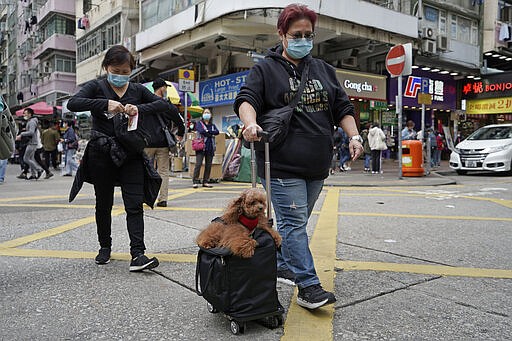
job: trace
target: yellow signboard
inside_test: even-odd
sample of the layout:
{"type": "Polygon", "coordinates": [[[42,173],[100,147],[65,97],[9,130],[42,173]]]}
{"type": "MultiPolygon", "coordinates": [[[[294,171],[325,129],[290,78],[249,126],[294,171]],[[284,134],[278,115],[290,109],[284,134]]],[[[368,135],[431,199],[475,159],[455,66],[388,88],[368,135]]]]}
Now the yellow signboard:
{"type": "Polygon", "coordinates": [[[432,95],[428,93],[418,93],[418,104],[432,105],[432,95]]]}
{"type": "Polygon", "coordinates": [[[179,79],[184,79],[193,80],[195,79],[194,70],[183,69],[179,69],[179,79]]]}
{"type": "Polygon", "coordinates": [[[467,100],[466,105],[466,114],[501,114],[512,113],[512,97],[503,97],[501,98],[491,98],[483,99],[467,100]]]}

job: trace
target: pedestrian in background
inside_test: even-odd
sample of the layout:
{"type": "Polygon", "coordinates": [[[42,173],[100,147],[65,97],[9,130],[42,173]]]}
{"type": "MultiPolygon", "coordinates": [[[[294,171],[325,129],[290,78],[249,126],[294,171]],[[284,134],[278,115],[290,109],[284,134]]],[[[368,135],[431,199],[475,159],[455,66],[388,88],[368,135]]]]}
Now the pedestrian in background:
{"type": "Polygon", "coordinates": [[[63,176],[73,176],[76,172],[78,166],[75,160],[75,155],[78,148],[78,144],[79,140],[77,135],[74,129],[74,122],[70,120],[69,121],[65,121],[64,125],[65,131],[61,139],[64,144],[65,161],[65,165],[64,172],[63,176]]]}
{"type": "Polygon", "coordinates": [[[205,109],[202,115],[202,119],[195,124],[196,132],[204,138],[205,142],[205,148],[201,151],[196,151],[196,162],[193,174],[193,188],[197,188],[201,182],[199,179],[201,167],[203,160],[205,164],[202,182],[202,187],[213,187],[209,183],[212,164],[216,147],[215,140],[215,136],[219,134],[219,131],[213,122],[211,113],[209,109],[205,109]]]}
{"type": "Polygon", "coordinates": [[[414,131],[415,124],[412,120],[408,120],[410,121],[407,121],[406,126],[402,131],[401,133],[402,137],[402,140],[415,140],[417,134],[415,130],[414,131]]]}
{"type": "MultiPolygon", "coordinates": [[[[145,167],[144,154],[128,150],[118,143],[115,137],[114,122],[117,122],[116,115],[125,114],[132,117],[138,115],[142,116],[155,114],[168,109],[168,104],[141,84],[129,82],[131,72],[135,67],[135,61],[129,50],[120,45],[115,45],[107,51],[101,64],[107,75],[107,79],[89,81],[68,102],[68,109],[77,112],[90,110],[92,118],[92,126],[91,137],[85,151],[80,168],[79,177],[75,177],[75,181],[83,180],[93,184],[96,198],[95,215],[100,249],[95,259],[97,264],[106,264],[110,262],[112,242],[111,233],[112,216],[111,212],[114,202],[114,189],[116,185],[121,187],[122,197],[126,215],[127,228],[130,240],[130,248],[131,260],[129,270],[133,272],[156,268],[160,264],[155,257],[150,259],[145,255],[143,205],[145,198],[144,188],[145,184],[144,179],[147,172],[145,167]]],[[[78,188],[82,185],[77,183],[78,188]]]]}
{"type": "Polygon", "coordinates": [[[27,122],[25,131],[22,132],[15,138],[19,141],[21,141],[23,137],[29,138],[28,143],[25,149],[23,160],[28,166],[31,173],[31,175],[28,179],[30,180],[35,179],[35,180],[39,179],[43,172],[43,170],[40,166],[35,159],[35,155],[38,145],[38,138],[37,134],[38,128],[38,120],[34,115],[34,111],[30,108],[26,108],[23,112],[23,117],[27,122]]]}
{"type": "Polygon", "coordinates": [[[371,156],[371,149],[369,143],[368,136],[369,130],[371,127],[371,123],[366,123],[365,128],[366,129],[362,130],[361,134],[363,141],[364,161],[364,172],[368,173],[371,169],[370,170],[371,164],[370,166],[371,156]]]}
{"type": "Polygon", "coordinates": [[[341,171],[350,171],[351,169],[351,157],[349,147],[349,137],[341,127],[338,127],[339,133],[340,131],[341,136],[340,151],[339,149],[340,155],[339,166],[341,171]]]}
{"type": "Polygon", "coordinates": [[[50,122],[49,126],[44,129],[41,137],[44,151],[43,152],[43,157],[48,167],[52,166],[54,170],[60,170],[58,165],[57,160],[58,151],[57,146],[60,141],[61,136],[59,131],[55,127],[55,122],[50,122]]]}
{"type": "Polygon", "coordinates": [[[434,162],[436,167],[440,167],[441,163],[442,150],[443,151],[445,147],[444,137],[441,133],[437,133],[436,136],[436,145],[435,158],[434,162]]]}
{"type": "Polygon", "coordinates": [[[37,163],[41,166],[45,173],[45,179],[47,179],[51,178],[54,174],[49,170],[49,166],[48,165],[42,157],[43,157],[43,150],[44,152],[43,145],[41,139],[41,132],[39,127],[38,126],[37,133],[37,149],[35,155],[35,159],[37,163]]]}
{"type": "Polygon", "coordinates": [[[372,174],[382,173],[381,166],[381,152],[387,149],[386,142],[386,137],[384,133],[380,128],[378,123],[373,123],[371,128],[368,133],[369,146],[371,150],[372,168],[371,170],[372,174]]]}
{"type": "MultiPolygon", "coordinates": [[[[166,100],[169,109],[157,114],[145,116],[142,125],[155,133],[151,136],[151,141],[147,149],[145,147],[145,152],[149,158],[155,161],[158,173],[162,179],[162,183],[160,189],[157,201],[156,206],[161,207],[167,207],[169,180],[169,166],[170,162],[169,151],[169,147],[160,119],[168,128],[170,132],[170,123],[173,122],[178,126],[178,132],[176,136],[177,140],[181,141],[185,131],[184,123],[176,107],[171,103],[166,100]]],[[[153,81],[154,94],[164,99],[167,99],[167,84],[163,79],[158,78],[153,81]]]]}
{"type": "MultiPolygon", "coordinates": [[[[318,278],[309,245],[309,240],[306,228],[314,206],[323,187],[324,181],[328,176],[333,152],[333,125],[340,126],[350,137],[349,148],[352,159],[356,159],[362,152],[361,138],[358,133],[354,117],[354,108],[338,81],[334,68],[322,60],[312,57],[310,53],[313,48],[314,32],[317,14],[304,5],[292,4],[285,7],[277,21],[280,43],[269,50],[265,58],[253,66],[235,100],[234,110],[245,125],[243,136],[247,142],[260,140],[257,133],[263,129],[257,123],[257,117],[265,117],[265,109],[281,108],[288,105],[297,92],[303,72],[308,69],[304,91],[293,114],[288,133],[282,143],[270,152],[270,184],[278,231],[282,237],[281,252],[277,252],[278,280],[298,285],[297,304],[308,309],[315,309],[327,304],[333,304],[336,300],[334,294],[323,289],[318,278]]],[[[265,159],[263,151],[256,151],[258,175],[265,185],[265,159]]]]}
{"type": "Polygon", "coordinates": [[[6,159],[0,159],[0,185],[2,185],[5,181],[5,175],[8,162],[8,160],[6,159]]]}

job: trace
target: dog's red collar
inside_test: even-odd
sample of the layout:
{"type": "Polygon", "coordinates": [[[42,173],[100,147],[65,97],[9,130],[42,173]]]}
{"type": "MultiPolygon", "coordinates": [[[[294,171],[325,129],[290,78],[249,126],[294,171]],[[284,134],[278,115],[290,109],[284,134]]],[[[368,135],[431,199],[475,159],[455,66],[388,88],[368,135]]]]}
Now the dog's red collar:
{"type": "Polygon", "coordinates": [[[240,215],[239,218],[239,222],[243,225],[251,232],[255,229],[258,224],[258,218],[249,218],[244,215],[240,215]]]}

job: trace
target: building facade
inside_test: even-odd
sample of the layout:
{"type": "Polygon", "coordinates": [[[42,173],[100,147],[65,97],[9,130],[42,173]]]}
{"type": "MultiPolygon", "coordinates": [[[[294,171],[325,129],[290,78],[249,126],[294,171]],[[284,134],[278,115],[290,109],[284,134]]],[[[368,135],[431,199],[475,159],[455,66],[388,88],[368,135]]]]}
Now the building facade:
{"type": "Polygon", "coordinates": [[[59,106],[65,98],[69,97],[76,90],[75,73],[75,55],[76,51],[75,36],[74,3],[66,0],[27,0],[23,1],[5,1],[1,22],[6,22],[2,26],[3,35],[8,37],[6,49],[2,49],[2,58],[6,58],[6,62],[2,61],[2,91],[5,95],[11,108],[16,109],[41,101],[45,102],[51,106],[59,106]]]}
{"type": "Polygon", "coordinates": [[[90,80],[100,77],[103,73],[101,67],[101,63],[106,52],[111,46],[119,44],[123,45],[134,53],[134,38],[139,29],[139,6],[137,1],[125,0],[75,0],[76,16],[78,29],[76,34],[77,48],[76,52],[77,64],[77,71],[76,84],[79,86],[90,80]]]}

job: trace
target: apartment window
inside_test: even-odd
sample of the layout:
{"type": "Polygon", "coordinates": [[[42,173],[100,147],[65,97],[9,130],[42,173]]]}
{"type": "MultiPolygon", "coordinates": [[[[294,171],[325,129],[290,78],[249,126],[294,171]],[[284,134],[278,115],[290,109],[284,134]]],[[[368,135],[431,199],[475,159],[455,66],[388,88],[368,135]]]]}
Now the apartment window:
{"type": "Polygon", "coordinates": [[[41,30],[43,33],[43,40],[46,40],[54,34],[58,34],[75,35],[75,21],[58,15],[56,15],[51,18],[45,23],[41,26],[41,30]]]}
{"type": "Polygon", "coordinates": [[[76,73],[76,62],[74,58],[66,56],[60,55],[56,55],[55,58],[55,71],[71,73],[76,73]]]}
{"type": "Polygon", "coordinates": [[[451,39],[457,40],[457,16],[455,15],[451,15],[450,30],[450,35],[451,39]]]}
{"type": "Polygon", "coordinates": [[[447,21],[446,12],[444,11],[439,11],[439,34],[444,35],[448,34],[447,33],[447,21]]]}
{"type": "Polygon", "coordinates": [[[92,8],[92,0],[83,0],[83,12],[84,14],[91,10],[92,8]]]}
{"type": "Polygon", "coordinates": [[[474,45],[478,45],[478,25],[477,21],[452,14],[450,17],[450,38],[459,41],[463,43],[474,45]]]}
{"type": "Polygon", "coordinates": [[[120,15],[118,15],[100,27],[91,32],[77,41],[77,62],[80,62],[98,54],[117,44],[121,44],[121,30],[120,15]]]}

